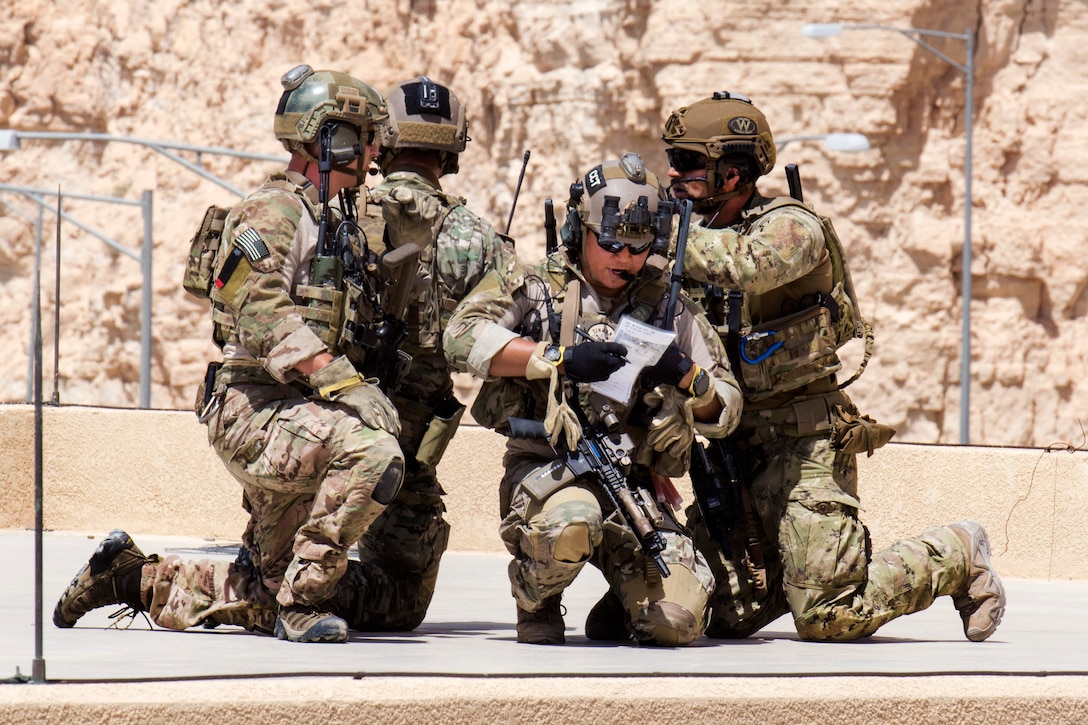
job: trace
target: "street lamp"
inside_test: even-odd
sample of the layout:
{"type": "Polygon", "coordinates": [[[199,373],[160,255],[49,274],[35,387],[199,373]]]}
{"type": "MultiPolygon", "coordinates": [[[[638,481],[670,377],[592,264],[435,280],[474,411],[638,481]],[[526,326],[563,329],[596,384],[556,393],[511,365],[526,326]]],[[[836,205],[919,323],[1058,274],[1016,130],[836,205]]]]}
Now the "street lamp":
{"type": "Polygon", "coordinates": [[[791,142],[822,141],[825,148],[830,151],[845,152],[861,152],[871,149],[869,139],[862,133],[828,133],[826,134],[810,134],[787,136],[776,138],[776,150],[780,151],[791,142]]]}
{"type": "Polygon", "coordinates": [[[933,30],[869,24],[818,23],[805,25],[802,29],[802,35],[813,38],[837,37],[845,30],[877,30],[898,32],[961,72],[965,78],[965,162],[964,239],[962,253],[962,324],[960,434],[960,444],[969,444],[970,374],[971,343],[970,328],[970,306],[972,294],[971,262],[972,178],[972,151],[974,56],[974,34],[970,27],[962,34],[933,30]],[[928,43],[923,37],[949,38],[963,41],[965,45],[965,63],[960,63],[928,43]]]}

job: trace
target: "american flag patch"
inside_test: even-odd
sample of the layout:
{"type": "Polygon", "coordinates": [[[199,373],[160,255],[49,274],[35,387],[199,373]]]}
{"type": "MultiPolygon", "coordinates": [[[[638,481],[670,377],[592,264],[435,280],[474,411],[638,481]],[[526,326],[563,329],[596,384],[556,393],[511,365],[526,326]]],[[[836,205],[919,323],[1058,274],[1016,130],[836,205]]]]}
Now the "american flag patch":
{"type": "Polygon", "coordinates": [[[257,231],[252,228],[247,228],[235,238],[234,243],[242,249],[248,259],[253,263],[270,256],[270,252],[257,231]]]}

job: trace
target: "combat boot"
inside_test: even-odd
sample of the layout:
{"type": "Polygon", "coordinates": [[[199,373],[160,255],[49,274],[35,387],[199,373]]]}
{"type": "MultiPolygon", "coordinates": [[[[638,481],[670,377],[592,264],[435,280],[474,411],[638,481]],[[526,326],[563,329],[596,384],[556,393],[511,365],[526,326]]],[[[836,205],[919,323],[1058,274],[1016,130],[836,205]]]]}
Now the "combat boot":
{"type": "Polygon", "coordinates": [[[958,593],[953,595],[953,602],[963,621],[965,634],[970,641],[983,641],[995,632],[1003,616],[1006,602],[1005,590],[998,575],[990,563],[990,549],[988,537],[982,526],[972,521],[962,521],[949,525],[950,529],[959,537],[967,552],[966,583],[958,593]]]}
{"type": "Polygon", "coordinates": [[[346,642],[348,630],[346,621],[335,615],[317,608],[297,604],[280,608],[273,632],[277,638],[294,642],[312,643],[317,642],[346,642]]]}
{"type": "Polygon", "coordinates": [[[517,642],[544,645],[560,645],[565,644],[565,627],[561,604],[561,595],[557,594],[544,600],[538,609],[531,612],[524,609],[520,606],[517,607],[517,642]]]}
{"type": "Polygon", "coordinates": [[[610,589],[594,606],[587,617],[585,625],[585,634],[588,639],[600,641],[625,641],[631,639],[631,635],[625,624],[626,613],[620,600],[610,589]]]}
{"type": "Polygon", "coordinates": [[[144,611],[140,588],[143,565],[158,558],[145,556],[125,531],[115,530],[101,541],[87,563],[77,574],[60,598],[54,610],[53,621],[58,628],[71,628],[87,611],[109,605],[124,604],[136,611],[144,611]]]}

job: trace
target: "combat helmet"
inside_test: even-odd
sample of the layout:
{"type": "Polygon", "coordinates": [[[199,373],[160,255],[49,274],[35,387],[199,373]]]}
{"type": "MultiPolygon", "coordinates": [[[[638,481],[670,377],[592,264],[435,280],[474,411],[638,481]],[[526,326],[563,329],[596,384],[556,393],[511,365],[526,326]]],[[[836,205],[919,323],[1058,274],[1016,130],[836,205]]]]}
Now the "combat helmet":
{"type": "Polygon", "coordinates": [[[355,133],[345,133],[346,129],[338,125],[340,133],[333,133],[333,155],[337,164],[346,164],[363,152],[361,146],[369,140],[364,135],[388,118],[385,104],[380,94],[369,85],[344,73],[336,71],[315,71],[311,66],[302,64],[282,75],[281,84],[284,89],[275,113],[274,133],[288,151],[314,159],[306,146],[318,139],[320,127],[330,122],[345,122],[355,129],[355,133]]]}
{"type": "Polygon", "coordinates": [[[667,120],[662,138],[669,146],[670,164],[679,171],[691,171],[694,167],[684,161],[684,151],[706,156],[705,166],[708,194],[708,198],[695,201],[695,211],[703,212],[715,207],[726,199],[743,194],[753,188],[756,178],[767,174],[773,169],[776,159],[776,148],[766,117],[745,95],[721,91],[708,98],[675,110],[667,120]],[[724,166],[739,164],[748,167],[742,174],[742,182],[733,193],[715,193],[724,184],[724,166]]]}
{"type": "Polygon", "coordinates": [[[615,244],[615,252],[623,245],[628,245],[633,253],[641,253],[655,243],[667,246],[673,210],[672,204],[666,200],[656,175],[647,170],[641,156],[636,153],[625,153],[620,159],[606,161],[592,168],[571,186],[567,218],[560,233],[569,251],[580,252],[583,239],[582,228],[586,227],[595,232],[601,245],[615,244]]]}
{"type": "Polygon", "coordinates": [[[384,171],[399,150],[407,148],[429,149],[440,152],[443,174],[458,173],[458,154],[464,151],[469,140],[467,119],[464,107],[454,93],[447,87],[437,83],[425,76],[418,76],[396,84],[385,93],[390,117],[378,136],[381,153],[379,164],[384,171]]]}

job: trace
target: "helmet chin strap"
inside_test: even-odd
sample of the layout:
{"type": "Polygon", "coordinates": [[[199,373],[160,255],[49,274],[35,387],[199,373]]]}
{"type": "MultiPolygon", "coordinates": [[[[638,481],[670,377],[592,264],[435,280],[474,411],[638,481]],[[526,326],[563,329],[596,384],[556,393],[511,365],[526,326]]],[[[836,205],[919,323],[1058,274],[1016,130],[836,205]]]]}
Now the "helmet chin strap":
{"type": "Polygon", "coordinates": [[[739,185],[731,191],[718,193],[701,199],[693,199],[693,212],[701,214],[706,214],[711,212],[718,208],[721,204],[730,199],[745,195],[755,188],[755,182],[748,182],[739,185]]]}

